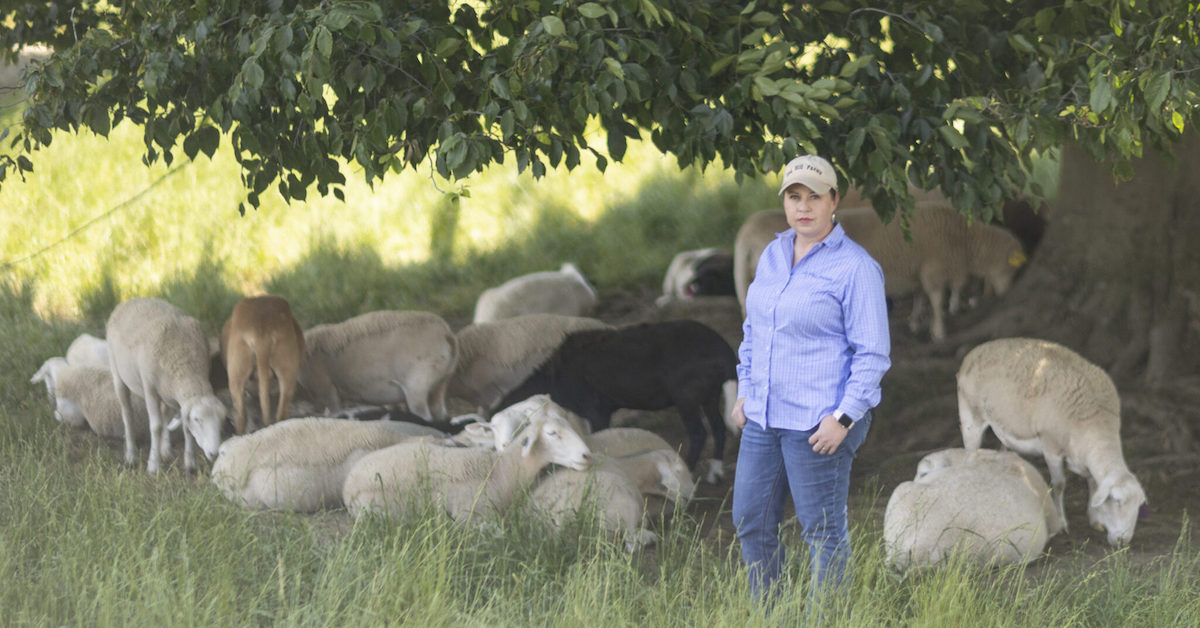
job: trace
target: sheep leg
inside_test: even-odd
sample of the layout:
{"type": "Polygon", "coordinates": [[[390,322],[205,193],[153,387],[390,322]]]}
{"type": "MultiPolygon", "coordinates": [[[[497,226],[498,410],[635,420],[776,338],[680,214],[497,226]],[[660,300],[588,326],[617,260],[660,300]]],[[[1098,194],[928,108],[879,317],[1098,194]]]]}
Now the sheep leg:
{"type": "MultiPolygon", "coordinates": [[[[249,377],[253,366],[251,362],[252,352],[246,343],[239,338],[229,344],[226,359],[226,365],[234,414],[234,430],[237,435],[243,435],[246,430],[245,403],[244,396],[246,383],[249,377]]],[[[260,372],[260,386],[264,378],[260,372]]]]}
{"type": "Polygon", "coordinates": [[[1066,479],[1064,467],[1064,457],[1043,452],[1051,480],[1051,491],[1057,513],[1062,523],[1062,531],[1067,533],[1067,519],[1065,513],[1063,497],[1066,479]]]}
{"type": "Polygon", "coordinates": [[[987,424],[975,410],[960,384],[958,388],[958,404],[960,423],[960,428],[962,435],[964,448],[968,450],[978,450],[981,446],[984,433],[987,428],[987,424]]]}
{"type": "Polygon", "coordinates": [[[143,386],[143,394],[146,404],[149,422],[150,444],[150,449],[147,466],[147,472],[151,474],[157,474],[161,465],[161,446],[165,430],[161,409],[161,400],[155,392],[148,386],[143,386]]]}
{"type": "Polygon", "coordinates": [[[131,466],[136,463],[136,448],[131,424],[132,408],[129,389],[118,376],[115,365],[111,367],[112,371],[114,386],[119,403],[124,431],[125,443],[125,463],[131,466]]]}
{"type": "Polygon", "coordinates": [[[943,305],[944,291],[944,283],[936,272],[930,270],[921,272],[921,284],[931,306],[931,316],[930,331],[931,339],[937,342],[944,340],[946,336],[943,305]]]}
{"type": "MultiPolygon", "coordinates": [[[[162,438],[160,442],[160,455],[163,460],[169,460],[172,456],[172,446],[170,436],[171,427],[170,426],[171,421],[164,421],[162,429],[162,438]]],[[[160,411],[164,417],[168,409],[165,403],[160,401],[160,411]]]]}
{"type": "MultiPolygon", "coordinates": [[[[256,362],[256,370],[258,382],[258,388],[261,422],[264,427],[272,423],[270,388],[270,380],[272,372],[271,363],[272,361],[269,346],[262,346],[270,343],[260,343],[255,354],[256,362]]],[[[282,403],[282,381],[280,385],[282,403]]]]}
{"type": "Polygon", "coordinates": [[[194,473],[196,470],[196,466],[194,452],[194,446],[195,440],[190,430],[185,427],[182,429],[184,436],[184,468],[187,473],[194,473]]]}
{"type": "MultiPolygon", "coordinates": [[[[723,458],[726,436],[726,426],[721,411],[721,393],[711,396],[704,402],[703,409],[709,421],[709,429],[714,441],[713,454],[709,464],[709,469],[706,479],[710,484],[715,484],[724,477],[723,458]]],[[[717,391],[722,390],[718,387],[717,391]]]]}
{"type": "Polygon", "coordinates": [[[908,326],[911,333],[916,334],[920,328],[920,322],[923,317],[925,302],[919,295],[914,295],[912,310],[909,317],[908,326]]]}
{"type": "Polygon", "coordinates": [[[684,403],[676,405],[685,426],[688,440],[688,451],[685,461],[689,469],[695,470],[697,464],[707,436],[701,417],[702,410],[696,403],[684,403]]]}

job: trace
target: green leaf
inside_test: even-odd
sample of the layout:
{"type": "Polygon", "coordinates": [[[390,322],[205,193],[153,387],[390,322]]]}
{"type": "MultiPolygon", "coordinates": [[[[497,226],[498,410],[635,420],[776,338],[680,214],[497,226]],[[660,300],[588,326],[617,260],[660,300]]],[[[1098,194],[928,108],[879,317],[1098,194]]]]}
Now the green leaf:
{"type": "Polygon", "coordinates": [[[456,37],[447,37],[438,42],[435,52],[438,56],[444,57],[448,57],[454,54],[461,46],[463,42],[462,40],[456,37]]]}
{"type": "Polygon", "coordinates": [[[250,87],[256,90],[261,88],[264,80],[264,72],[254,58],[250,58],[243,64],[242,71],[243,81],[250,87]]]}
{"type": "Polygon", "coordinates": [[[1114,103],[1112,86],[1105,75],[1097,75],[1093,80],[1089,97],[1089,105],[1093,112],[1100,114],[1109,109],[1114,103]]]}
{"type": "Polygon", "coordinates": [[[512,96],[510,91],[508,82],[506,78],[502,76],[494,76],[490,83],[490,86],[493,92],[498,97],[505,100],[511,100],[512,96]]]}
{"type": "Polygon", "coordinates": [[[874,55],[863,55],[852,60],[844,65],[839,73],[840,78],[848,79],[851,77],[867,64],[874,60],[874,55]]]}
{"type": "Polygon", "coordinates": [[[220,133],[217,128],[210,126],[204,126],[191,135],[196,137],[201,151],[211,159],[215,153],[219,145],[220,137],[220,133]]]}
{"type": "Polygon", "coordinates": [[[619,61],[610,57],[605,57],[603,60],[608,72],[621,80],[625,80],[625,74],[619,61]]]}
{"type": "Polygon", "coordinates": [[[323,26],[317,26],[314,30],[314,39],[318,53],[325,59],[329,59],[332,53],[332,35],[331,31],[323,26]]]}
{"type": "Polygon", "coordinates": [[[551,15],[541,17],[541,23],[547,34],[553,37],[560,37],[564,35],[566,31],[564,23],[559,17],[551,15]]]}
{"type": "Polygon", "coordinates": [[[627,141],[623,133],[618,129],[613,128],[608,130],[607,142],[609,155],[616,161],[620,161],[623,157],[627,148],[627,141]]]}
{"type": "Polygon", "coordinates": [[[507,110],[501,117],[500,125],[501,127],[502,139],[506,141],[512,137],[514,131],[515,125],[514,115],[512,110],[507,110]]]}
{"type": "Polygon", "coordinates": [[[859,126],[853,129],[848,136],[845,150],[849,165],[854,164],[858,157],[865,139],[866,132],[864,127],[859,126]]]}
{"type": "Polygon", "coordinates": [[[605,16],[609,12],[599,4],[594,2],[588,2],[578,6],[579,13],[585,17],[595,19],[605,16]]]}
{"type": "Polygon", "coordinates": [[[1149,108],[1153,111],[1159,110],[1164,102],[1169,92],[1171,85],[1171,73],[1169,70],[1154,76],[1145,90],[1145,98],[1149,108]]]}
{"type": "Polygon", "coordinates": [[[943,125],[938,127],[939,133],[945,142],[955,149],[964,149],[969,147],[969,143],[963,135],[955,128],[949,125],[943,125]]]}
{"type": "Polygon", "coordinates": [[[718,74],[732,63],[738,56],[730,54],[720,58],[713,62],[709,70],[709,76],[711,77],[718,74]]]}
{"type": "Polygon", "coordinates": [[[1182,115],[1177,111],[1172,111],[1172,124],[1181,135],[1184,131],[1185,125],[1185,121],[1182,115]]]}
{"type": "Polygon", "coordinates": [[[1009,36],[1008,40],[1011,47],[1021,53],[1031,54],[1035,52],[1035,49],[1031,43],[1022,35],[1018,33],[1014,33],[1009,36]]]}

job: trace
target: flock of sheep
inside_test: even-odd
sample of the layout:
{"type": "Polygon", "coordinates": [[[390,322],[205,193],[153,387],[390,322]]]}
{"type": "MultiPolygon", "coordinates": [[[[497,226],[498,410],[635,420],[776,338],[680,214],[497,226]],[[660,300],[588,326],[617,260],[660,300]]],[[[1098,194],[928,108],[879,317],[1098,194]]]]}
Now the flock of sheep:
{"type": "MultiPolygon", "coordinates": [[[[713,439],[706,479],[715,483],[724,476],[723,455],[736,388],[736,353],[720,334],[697,321],[679,320],[615,326],[587,316],[597,303],[596,293],[576,267],[566,263],[560,270],[520,276],[480,295],[473,322],[456,332],[437,314],[415,311],[379,311],[303,330],[279,296],[250,297],[236,304],[217,341],[208,339],[197,320],[165,301],[137,297],[115,307],[103,340],[84,334],[60,357],[49,358],[30,381],[45,383],[59,421],[125,441],[125,463],[134,465],[138,443],[149,443],[147,471],[155,474],[171,452],[170,431],[183,427],[183,468],[194,471],[196,446],[212,461],[212,480],[227,498],[248,508],[305,511],[344,507],[354,518],[370,512],[394,515],[431,504],[457,520],[480,522],[527,493],[529,506],[553,526],[564,527],[587,505],[596,507],[603,525],[632,549],[654,540],[646,505],[685,504],[691,498],[702,451],[713,439]],[[614,411],[676,409],[688,433],[683,455],[659,435],[636,427],[610,427],[614,411]],[[388,407],[412,420],[358,421],[332,418],[354,403],[388,407]],[[212,384],[213,354],[220,355],[229,391],[212,384]],[[475,411],[449,418],[446,399],[457,399],[475,411]],[[248,395],[259,400],[256,420],[245,406],[248,395]],[[234,435],[221,438],[226,419],[231,417],[234,435]]],[[[1065,347],[1038,339],[1010,338],[985,342],[966,355],[957,375],[963,448],[939,451],[921,460],[914,480],[898,485],[887,504],[883,531],[889,563],[898,568],[936,564],[959,550],[986,564],[1033,560],[1053,534],[1066,530],[1064,465],[1089,480],[1088,519],[1115,545],[1130,542],[1146,497],[1124,461],[1119,435],[1120,401],[1108,375],[1065,347]],[[1014,453],[1043,456],[1050,471],[1050,487],[1026,460],[1014,453]],[[1010,452],[979,449],[989,427],[1010,452]]],[[[949,287],[952,312],[970,276],[1001,295],[1025,257],[1020,243],[1003,228],[967,222],[933,197],[919,198],[909,245],[895,224],[884,227],[872,210],[844,202],[837,220],[881,262],[890,297],[921,289],[933,308],[932,339],[945,338],[941,296],[949,287]]],[[[780,227],[780,212],[760,212],[746,219],[731,255],[717,248],[682,252],[669,267],[659,303],[713,294],[743,297],[758,255],[780,227]]]]}

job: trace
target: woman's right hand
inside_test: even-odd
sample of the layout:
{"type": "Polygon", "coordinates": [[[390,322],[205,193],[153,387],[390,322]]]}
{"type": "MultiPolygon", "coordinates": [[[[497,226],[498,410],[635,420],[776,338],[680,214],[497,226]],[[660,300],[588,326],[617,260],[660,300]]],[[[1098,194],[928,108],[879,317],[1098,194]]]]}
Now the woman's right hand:
{"type": "Polygon", "coordinates": [[[747,418],[743,410],[743,406],[745,401],[745,397],[739,397],[736,402],[731,412],[731,415],[735,423],[739,430],[744,428],[747,422],[747,418]]]}

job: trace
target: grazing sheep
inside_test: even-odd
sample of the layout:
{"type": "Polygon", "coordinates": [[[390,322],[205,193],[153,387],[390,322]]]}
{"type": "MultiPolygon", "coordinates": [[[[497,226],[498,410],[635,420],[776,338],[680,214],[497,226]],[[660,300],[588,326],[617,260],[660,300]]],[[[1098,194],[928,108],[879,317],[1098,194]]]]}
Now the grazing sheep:
{"type": "Polygon", "coordinates": [[[119,304],[110,315],[106,327],[113,384],[120,404],[125,434],[125,462],[133,465],[136,455],[130,394],[135,393],[144,400],[149,420],[150,444],[147,472],[158,473],[162,456],[170,452],[169,428],[174,427],[163,421],[161,407],[179,408],[178,423],[183,426],[185,439],[184,466],[189,472],[195,469],[193,447],[197,442],[210,461],[216,455],[226,408],[213,393],[209,378],[209,342],[200,323],[177,307],[161,300],[150,298],[134,298],[119,304]]]}
{"type": "MultiPolygon", "coordinates": [[[[906,242],[899,219],[884,225],[871,206],[838,209],[835,216],[849,237],[865,248],[880,265],[884,273],[886,294],[890,297],[908,295],[922,288],[932,308],[930,335],[936,341],[944,340],[946,332],[942,305],[945,291],[950,290],[949,309],[952,314],[958,311],[963,287],[971,276],[982,277],[988,291],[1001,296],[1007,291],[1018,269],[1026,259],[1019,240],[1004,228],[976,221],[968,224],[967,218],[947,205],[933,202],[918,202],[914,210],[911,226],[912,243],[906,242]]],[[[789,228],[782,210],[771,210],[754,214],[742,225],[735,248],[735,274],[739,298],[744,310],[745,292],[753,278],[758,258],[768,242],[779,232],[789,228]]],[[[915,333],[925,301],[919,298],[914,300],[914,308],[909,328],[915,333]]]]}
{"type": "MultiPolygon", "coordinates": [[[[53,388],[51,399],[55,406],[54,416],[58,421],[75,428],[88,429],[105,438],[123,438],[125,432],[118,400],[115,395],[111,373],[107,364],[102,368],[85,365],[72,365],[64,358],[50,358],[30,382],[45,381],[48,388],[53,388]]],[[[142,443],[148,439],[148,419],[144,406],[134,403],[132,416],[135,442],[142,443]]]]}
{"type": "Polygon", "coordinates": [[[66,361],[73,366],[88,366],[105,369],[109,369],[109,358],[107,341],[85,333],[77,337],[70,345],[66,353],[66,361]]]}
{"type": "Polygon", "coordinates": [[[973,562],[984,565],[994,565],[1029,562],[1042,553],[1049,537],[1061,530],[1064,523],[1057,517],[1046,483],[1031,464],[1012,452],[954,449],[932,453],[920,462],[915,480],[897,485],[886,506],[883,531],[887,564],[899,570],[935,565],[961,551],[973,562]]]}
{"type": "Polygon", "coordinates": [[[707,479],[712,484],[722,477],[726,427],[721,400],[736,384],[736,355],[726,341],[714,330],[696,321],[681,320],[638,324],[616,329],[580,331],[570,334],[551,358],[502,401],[502,407],[534,394],[548,393],[555,402],[587,419],[595,431],[609,427],[612,413],[618,409],[659,410],[674,406],[679,412],[688,434],[687,466],[695,468],[707,439],[702,416],[707,416],[714,443],[713,454],[707,479]]]}
{"type": "Polygon", "coordinates": [[[504,511],[519,492],[531,486],[546,466],[557,464],[580,470],[589,466],[591,454],[581,437],[573,431],[556,407],[545,403],[543,408],[529,417],[529,424],[499,451],[485,448],[447,448],[428,442],[417,441],[398,444],[366,455],[350,469],[343,488],[343,501],[352,515],[356,518],[371,510],[395,516],[415,505],[425,496],[456,520],[479,519],[488,508],[504,511]]]}
{"type": "Polygon", "coordinates": [[[587,504],[597,507],[603,529],[622,536],[629,551],[653,541],[656,536],[644,527],[645,495],[661,495],[681,505],[689,500],[694,490],[691,475],[677,454],[669,450],[659,450],[623,457],[599,457],[586,472],[569,469],[555,470],[537,484],[531,495],[532,507],[560,530],[587,504]]]}
{"type": "Polygon", "coordinates": [[[222,444],[212,470],[212,481],[230,501],[251,509],[311,512],[342,506],[342,487],[350,467],[367,453],[415,438],[430,436],[440,439],[446,435],[433,427],[403,422],[381,421],[361,422],[319,417],[283,420],[246,436],[233,436],[222,444]]]}
{"type": "Polygon", "coordinates": [[[663,286],[663,294],[655,302],[660,306],[677,299],[690,299],[700,296],[725,296],[734,294],[733,271],[733,256],[726,251],[716,247],[680,252],[672,260],[664,277],[663,286]]]}
{"type": "Polygon", "coordinates": [[[608,324],[592,318],[539,313],[468,325],[457,333],[459,352],[457,364],[447,389],[447,395],[470,402],[481,414],[490,414],[505,395],[527,378],[533,370],[547,359],[569,333],[580,330],[610,328],[608,324]]]}
{"type": "Polygon", "coordinates": [[[246,432],[246,419],[244,409],[244,386],[253,373],[257,376],[261,419],[264,426],[286,419],[302,363],[306,352],[303,332],[291,312],[289,303],[283,298],[270,295],[245,298],[238,302],[223,327],[220,340],[220,350],[227,373],[234,412],[234,430],[239,436],[246,432]],[[270,410],[270,381],[273,373],[278,384],[279,398],[273,422],[270,410]]]}
{"type": "Polygon", "coordinates": [[[1106,530],[1109,545],[1122,545],[1132,540],[1141,505],[1147,500],[1143,488],[1124,462],[1120,436],[1120,400],[1115,385],[1104,371],[1062,345],[1039,339],[1009,338],[988,341],[972,349],[964,358],[957,374],[959,416],[964,445],[968,449],[978,449],[988,426],[1005,446],[1026,455],[1042,455],[1048,465],[1056,509],[1065,526],[1066,517],[1063,505],[1064,465],[1088,479],[1090,494],[1088,513],[1092,525],[1106,530]]]}
{"type": "Polygon", "coordinates": [[[559,270],[533,273],[514,278],[498,286],[485,290],[477,300],[473,322],[477,323],[493,321],[525,314],[540,313],[552,313],[570,316],[583,316],[592,311],[598,301],[595,291],[575,265],[566,262],[559,270]]]}
{"type": "Polygon", "coordinates": [[[347,401],[379,405],[405,402],[409,411],[428,421],[444,420],[446,388],[456,365],[458,350],[457,339],[447,323],[436,314],[419,311],[377,311],[361,315],[340,323],[319,325],[304,332],[307,355],[300,372],[299,383],[317,405],[329,412],[336,412],[347,401]]]}

